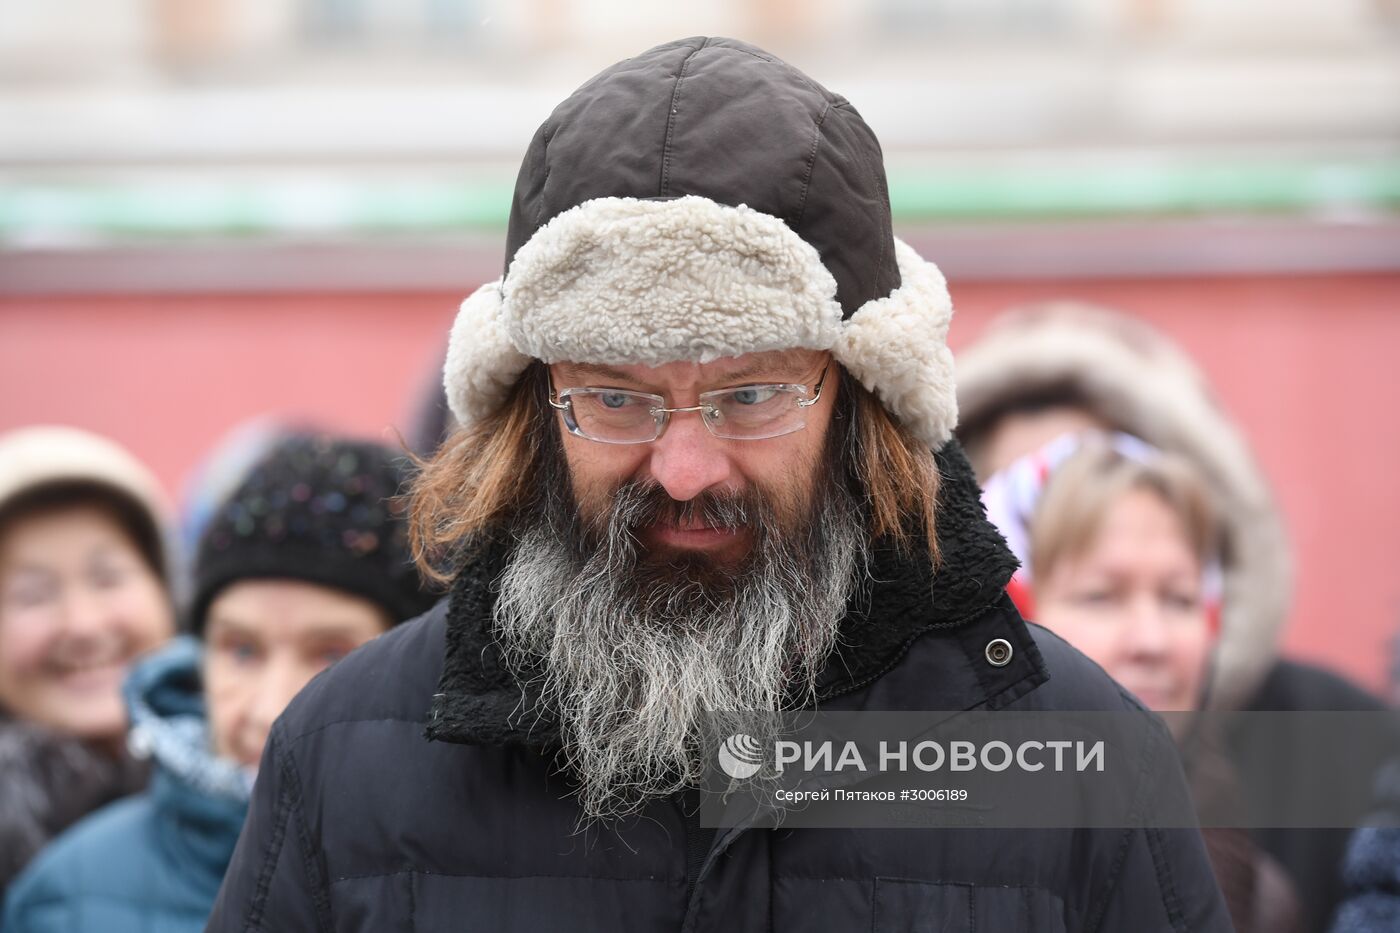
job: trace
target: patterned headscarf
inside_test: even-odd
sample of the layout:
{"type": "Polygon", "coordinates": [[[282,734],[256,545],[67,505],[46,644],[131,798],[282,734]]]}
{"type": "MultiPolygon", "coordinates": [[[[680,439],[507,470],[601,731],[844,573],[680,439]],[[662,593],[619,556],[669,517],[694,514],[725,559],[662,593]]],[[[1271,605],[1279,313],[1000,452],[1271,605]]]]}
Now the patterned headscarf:
{"type": "MultiPolygon", "coordinates": [[[[1006,588],[1023,615],[1030,619],[1034,611],[1031,566],[1031,524],[1042,495],[1054,473],[1092,440],[1104,442],[1124,458],[1147,465],[1165,456],[1160,450],[1127,433],[1084,432],[1063,435],[1006,466],[988,479],[984,485],[982,499],[989,519],[1003,535],[1021,565],[1006,588]]],[[[1203,569],[1203,593],[1208,615],[1214,625],[1218,622],[1223,590],[1223,575],[1219,560],[1212,559],[1203,569]]]]}

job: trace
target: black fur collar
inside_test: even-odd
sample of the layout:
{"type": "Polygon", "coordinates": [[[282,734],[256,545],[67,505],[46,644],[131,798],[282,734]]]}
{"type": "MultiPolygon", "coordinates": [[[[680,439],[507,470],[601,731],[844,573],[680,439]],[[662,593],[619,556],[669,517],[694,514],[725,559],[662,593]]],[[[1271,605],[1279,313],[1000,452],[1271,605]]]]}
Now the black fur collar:
{"type": "MultiPolygon", "coordinates": [[[[873,582],[853,602],[842,628],[840,644],[818,681],[819,699],[829,699],[872,682],[896,663],[913,640],[931,630],[962,625],[998,601],[1017,564],[997,530],[986,520],[976,479],[959,445],[951,441],[936,454],[941,474],[940,505],[937,526],[941,562],[936,571],[922,555],[913,559],[893,548],[876,546],[872,561],[873,582]]],[[[505,548],[495,548],[461,572],[453,585],[447,617],[446,659],[426,730],[429,739],[472,744],[550,747],[558,744],[558,725],[549,713],[507,668],[490,630],[492,584],[504,566],[505,548]]]]}

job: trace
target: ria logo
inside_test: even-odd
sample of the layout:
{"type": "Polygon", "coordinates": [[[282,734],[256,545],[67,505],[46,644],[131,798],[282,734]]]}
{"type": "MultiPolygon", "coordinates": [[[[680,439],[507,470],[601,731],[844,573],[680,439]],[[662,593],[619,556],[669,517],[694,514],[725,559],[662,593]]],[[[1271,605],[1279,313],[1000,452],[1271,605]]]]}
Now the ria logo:
{"type": "Polygon", "coordinates": [[[762,748],[757,740],[746,733],[733,734],[721,744],[718,756],[720,767],[731,778],[741,780],[752,777],[761,769],[763,762],[762,748]]]}

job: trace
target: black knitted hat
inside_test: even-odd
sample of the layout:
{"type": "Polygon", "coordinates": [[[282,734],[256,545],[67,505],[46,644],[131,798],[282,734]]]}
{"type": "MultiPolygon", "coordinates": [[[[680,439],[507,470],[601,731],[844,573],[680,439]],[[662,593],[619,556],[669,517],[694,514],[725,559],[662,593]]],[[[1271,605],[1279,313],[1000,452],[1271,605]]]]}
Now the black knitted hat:
{"type": "Polygon", "coordinates": [[[430,608],[435,598],[424,591],[411,558],[401,504],[396,498],[406,477],[405,460],[381,445],[317,435],[294,435],[280,442],[257,464],[209,522],[200,541],[194,569],[194,594],[189,617],[191,631],[202,634],[209,605],[225,586],[248,578],[288,578],[319,584],[364,597],[382,606],[396,624],[430,608]]]}

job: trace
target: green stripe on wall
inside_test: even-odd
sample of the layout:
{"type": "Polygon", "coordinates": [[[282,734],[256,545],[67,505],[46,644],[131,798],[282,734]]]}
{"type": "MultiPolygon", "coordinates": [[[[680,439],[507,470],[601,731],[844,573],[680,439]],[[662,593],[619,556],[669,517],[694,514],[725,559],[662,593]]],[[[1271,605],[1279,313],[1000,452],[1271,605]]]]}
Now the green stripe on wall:
{"type": "MultiPolygon", "coordinates": [[[[248,237],[275,235],[433,233],[501,230],[508,221],[510,183],[493,179],[479,182],[235,182],[32,185],[0,185],[0,241],[19,242],[159,238],[175,236],[248,237]]],[[[1142,216],[1223,213],[1300,213],[1357,209],[1389,212],[1400,208],[1400,160],[1363,162],[1231,163],[1052,168],[1042,171],[1012,171],[973,167],[891,170],[890,193],[896,223],[991,219],[1048,219],[1096,216],[1142,216]]]]}

